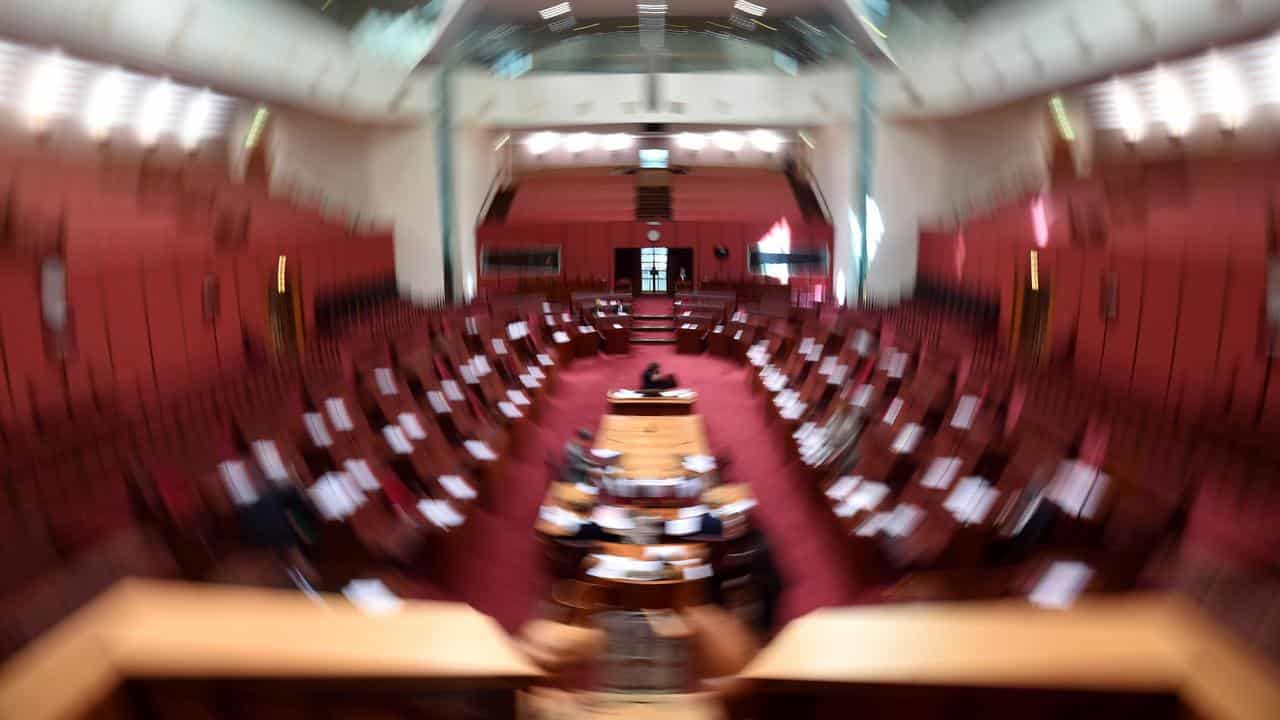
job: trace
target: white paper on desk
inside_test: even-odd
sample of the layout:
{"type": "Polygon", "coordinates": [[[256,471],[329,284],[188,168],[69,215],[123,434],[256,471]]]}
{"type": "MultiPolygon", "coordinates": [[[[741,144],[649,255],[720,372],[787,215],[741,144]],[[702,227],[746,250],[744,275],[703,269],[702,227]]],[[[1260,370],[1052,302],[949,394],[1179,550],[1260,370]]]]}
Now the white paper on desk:
{"type": "Polygon", "coordinates": [[[701,529],[702,520],[701,515],[697,517],[681,518],[666,521],[665,526],[665,533],[669,535],[677,536],[697,533],[701,529]]]}
{"type": "Polygon", "coordinates": [[[696,330],[698,326],[693,323],[686,323],[680,326],[682,330],[689,330],[691,329],[696,330]]]}
{"type": "Polygon", "coordinates": [[[540,380],[545,379],[546,376],[544,372],[539,366],[533,365],[528,365],[526,368],[529,375],[534,378],[540,380]]]}
{"type": "Polygon", "coordinates": [[[517,377],[525,387],[531,389],[540,387],[540,384],[536,378],[529,374],[522,374],[517,377]]]}
{"type": "Polygon", "coordinates": [[[732,515],[744,513],[749,511],[757,505],[757,501],[753,498],[744,498],[724,505],[711,511],[712,516],[721,517],[727,515],[732,515]]]}
{"type": "Polygon", "coordinates": [[[352,580],[342,591],[343,595],[354,605],[363,612],[372,615],[385,615],[397,612],[403,607],[404,602],[390,591],[381,580],[375,579],[367,580],[352,580]]]}
{"type": "Polygon", "coordinates": [[[858,355],[865,357],[870,353],[872,346],[873,339],[870,333],[865,330],[860,329],[855,334],[852,345],[858,355]]]}
{"type": "Polygon", "coordinates": [[[464,396],[460,387],[456,380],[441,380],[441,386],[446,397],[452,401],[464,401],[464,396]]]}
{"type": "Polygon", "coordinates": [[[554,365],[553,361],[548,354],[536,354],[536,358],[539,364],[544,367],[548,367],[554,365]]]}
{"type": "Polygon", "coordinates": [[[612,391],[613,397],[617,399],[636,399],[644,397],[643,393],[635,391],[623,389],[612,391]]]}
{"type": "Polygon", "coordinates": [[[555,331],[553,334],[553,339],[556,343],[560,344],[564,344],[570,342],[570,339],[567,333],[563,331],[555,331]]]}
{"type": "Polygon", "coordinates": [[[495,354],[500,355],[504,355],[508,354],[508,351],[504,341],[499,338],[493,338],[491,342],[495,354]]]}
{"type": "Polygon", "coordinates": [[[830,375],[834,370],[839,358],[836,356],[828,356],[823,358],[817,371],[822,375],[830,375]]]}
{"type": "Polygon", "coordinates": [[[783,419],[792,420],[799,419],[807,407],[806,403],[796,401],[781,410],[780,415],[783,419]]]}
{"type": "Polygon", "coordinates": [[[626,509],[620,507],[604,505],[595,507],[591,514],[591,520],[601,527],[613,530],[629,530],[635,528],[635,523],[626,509]]]}
{"type": "Polygon", "coordinates": [[[333,444],[332,439],[327,429],[322,414],[311,412],[303,415],[304,423],[307,429],[309,435],[314,445],[318,447],[329,447],[333,444]]]}
{"type": "Polygon", "coordinates": [[[253,453],[259,465],[268,479],[275,481],[287,481],[289,476],[276,444],[271,440],[257,440],[252,443],[253,453]]]}
{"type": "Polygon", "coordinates": [[[576,489],[585,494],[595,496],[599,494],[599,488],[595,486],[580,482],[576,482],[574,486],[576,489]]]}
{"type": "Polygon", "coordinates": [[[501,413],[506,417],[510,419],[516,419],[524,417],[523,413],[512,403],[507,401],[499,401],[498,406],[501,413]]]}
{"type": "Polygon", "coordinates": [[[682,518],[701,517],[709,512],[709,507],[703,504],[681,508],[677,509],[677,517],[682,518]]]}
{"type": "Polygon", "coordinates": [[[444,500],[424,499],[417,503],[418,509],[429,521],[438,526],[446,529],[459,526],[465,521],[465,517],[456,511],[451,504],[444,500]]]}
{"type": "Polygon", "coordinates": [[[916,423],[908,423],[900,430],[891,447],[892,451],[899,454],[909,454],[915,451],[924,434],[923,427],[916,423]]]}
{"type": "Polygon", "coordinates": [[[1059,465],[1048,491],[1048,499],[1070,515],[1087,519],[1091,519],[1095,516],[1110,480],[1109,476],[1090,464],[1076,460],[1064,460],[1059,465]]]}
{"type": "Polygon", "coordinates": [[[427,434],[416,414],[409,412],[399,413],[397,420],[400,426],[408,437],[413,440],[421,440],[426,438],[427,434]]]}
{"type": "Polygon", "coordinates": [[[822,356],[823,347],[815,345],[805,356],[806,361],[811,362],[817,362],[822,356]]]}
{"type": "Polygon", "coordinates": [[[561,318],[562,322],[570,322],[572,318],[571,314],[567,312],[561,312],[561,318]]]}
{"type": "Polygon", "coordinates": [[[363,493],[353,484],[345,473],[325,473],[308,490],[309,497],[324,520],[340,520],[353,514],[365,501],[363,493]]]}
{"type": "Polygon", "coordinates": [[[979,400],[977,396],[969,395],[964,395],[957,402],[956,411],[949,426],[960,429],[970,429],[979,406],[979,400]]]}
{"type": "Polygon", "coordinates": [[[250,479],[243,461],[235,461],[225,461],[219,464],[218,469],[223,483],[232,499],[234,504],[240,506],[253,504],[259,496],[250,479]]]}
{"type": "Polygon", "coordinates": [[[686,580],[699,580],[711,577],[712,573],[712,567],[708,564],[697,565],[683,568],[683,578],[686,580]]]}
{"type": "Polygon", "coordinates": [[[856,535],[866,537],[873,536],[882,530],[888,523],[891,513],[885,512],[880,512],[872,515],[862,522],[855,531],[856,535]]]}
{"type": "Polygon", "coordinates": [[[545,505],[540,507],[539,514],[540,519],[548,523],[567,531],[571,533],[576,533],[579,529],[582,523],[582,519],[576,515],[564,509],[554,506],[547,506],[545,505]]]}
{"type": "Polygon", "coordinates": [[[617,329],[621,330],[624,329],[622,325],[617,323],[613,323],[612,325],[613,329],[617,329]]]}
{"type": "Polygon", "coordinates": [[[389,368],[383,367],[379,367],[374,370],[375,380],[380,393],[383,395],[397,395],[399,390],[392,372],[389,368]]]}
{"type": "Polygon", "coordinates": [[[556,321],[552,315],[549,314],[544,316],[545,324],[549,327],[553,327],[556,325],[556,321]]]}
{"type": "Polygon", "coordinates": [[[1070,607],[1085,588],[1093,575],[1093,570],[1085,563],[1074,561],[1062,561],[1052,563],[1028,596],[1029,602],[1042,607],[1060,609],[1070,607]]]}
{"type": "Polygon", "coordinates": [[[739,330],[734,333],[733,339],[736,341],[741,339],[744,331],[743,330],[739,330]]]}
{"type": "Polygon", "coordinates": [[[551,304],[547,302],[542,302],[542,310],[544,313],[548,313],[552,312],[552,308],[551,304]]]}
{"type": "Polygon", "coordinates": [[[842,364],[834,367],[828,377],[827,383],[833,385],[843,385],[848,374],[848,366],[842,364]]]}
{"type": "Polygon", "coordinates": [[[984,522],[1000,495],[999,491],[984,483],[973,494],[968,505],[960,511],[952,514],[956,520],[963,524],[979,524],[984,522]]]}
{"type": "Polygon", "coordinates": [[[488,445],[482,441],[476,440],[468,440],[464,441],[464,448],[476,459],[483,461],[492,461],[497,459],[496,455],[488,445]]]}
{"type": "Polygon", "coordinates": [[[527,406],[531,405],[531,402],[527,396],[520,390],[508,390],[506,394],[509,400],[514,404],[518,406],[527,406]]]}
{"type": "Polygon", "coordinates": [[[827,489],[825,493],[827,497],[836,500],[844,500],[861,481],[860,476],[842,476],[834,484],[827,489]]]}
{"type": "Polygon", "coordinates": [[[595,328],[591,326],[587,325],[580,325],[578,327],[580,334],[589,334],[595,332],[595,328]]]}
{"type": "Polygon", "coordinates": [[[605,448],[594,448],[590,451],[593,456],[607,460],[620,456],[621,452],[613,449],[605,448]]]}
{"type": "Polygon", "coordinates": [[[446,414],[451,413],[451,409],[444,395],[439,391],[429,391],[427,394],[428,403],[435,412],[439,414],[446,414]]]}
{"type": "Polygon", "coordinates": [[[352,459],[344,462],[344,466],[347,471],[355,481],[357,485],[362,491],[369,492],[381,490],[381,485],[371,470],[366,460],[362,459],[352,459]]]}
{"type": "Polygon", "coordinates": [[[393,425],[387,425],[382,429],[382,433],[388,444],[395,453],[400,454],[410,454],[412,451],[412,446],[404,432],[400,427],[393,425]]]}
{"type": "Polygon", "coordinates": [[[469,364],[464,364],[459,367],[459,372],[464,382],[469,385],[474,385],[480,383],[477,374],[469,364]]]}
{"type": "Polygon", "coordinates": [[[851,400],[851,405],[867,409],[869,409],[873,391],[873,386],[869,384],[863,384],[856,389],[851,400]]]}
{"type": "Polygon", "coordinates": [[[325,406],[331,421],[333,425],[337,430],[345,432],[353,430],[354,426],[346,408],[344,401],[340,398],[332,397],[325,401],[325,406]]]}
{"type": "Polygon", "coordinates": [[[811,351],[815,344],[815,339],[811,337],[807,337],[802,339],[797,352],[801,355],[806,355],[811,351]]]}
{"type": "Polygon", "coordinates": [[[514,341],[520,339],[524,334],[521,327],[521,323],[517,322],[512,322],[507,325],[507,332],[508,338],[514,341]]]}
{"type": "Polygon", "coordinates": [[[683,318],[684,317],[690,316],[692,315],[692,311],[686,311],[682,313],[683,318]]]}
{"type": "Polygon", "coordinates": [[[948,489],[961,468],[961,459],[954,457],[935,458],[921,479],[921,485],[926,488],[942,490],[948,489]]]}
{"type": "Polygon", "coordinates": [[[902,537],[909,535],[916,529],[925,517],[924,510],[912,504],[902,504],[895,508],[886,521],[883,529],[891,536],[902,537]]]}
{"type": "Polygon", "coordinates": [[[493,371],[486,357],[482,356],[476,356],[470,359],[474,371],[477,376],[484,376],[493,371]]]}
{"type": "Polygon", "coordinates": [[[855,511],[875,509],[889,493],[889,487],[883,483],[862,481],[846,498],[844,504],[855,511]]]}
{"type": "Polygon", "coordinates": [[[478,334],[478,324],[476,318],[473,316],[468,316],[465,320],[465,324],[466,330],[469,335],[474,335],[478,334]]]}
{"type": "Polygon", "coordinates": [[[692,472],[699,473],[709,472],[717,467],[716,461],[713,456],[705,455],[691,455],[682,458],[682,467],[692,472]]]}
{"type": "Polygon", "coordinates": [[[887,373],[890,378],[900,379],[904,376],[906,367],[909,357],[907,353],[903,352],[896,352],[889,364],[887,373]]]}
{"type": "Polygon", "coordinates": [[[437,478],[439,482],[449,495],[458,500],[472,500],[477,497],[477,493],[462,477],[455,475],[442,475],[437,478]]]}
{"type": "Polygon", "coordinates": [[[890,404],[883,418],[883,423],[891,425],[895,422],[904,404],[903,398],[894,398],[890,404]]]}
{"type": "Polygon", "coordinates": [[[713,330],[713,333],[718,334],[719,334],[723,333],[724,327],[724,325],[716,325],[713,330]]]}
{"type": "Polygon", "coordinates": [[[684,547],[677,545],[650,545],[644,546],[643,555],[646,559],[667,560],[683,558],[689,551],[684,547]]]}

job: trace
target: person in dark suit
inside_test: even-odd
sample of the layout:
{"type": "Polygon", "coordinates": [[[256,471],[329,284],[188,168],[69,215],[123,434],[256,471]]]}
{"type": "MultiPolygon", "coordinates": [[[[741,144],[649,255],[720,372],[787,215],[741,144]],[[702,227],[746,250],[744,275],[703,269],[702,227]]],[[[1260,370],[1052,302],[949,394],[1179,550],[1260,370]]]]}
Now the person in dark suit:
{"type": "Polygon", "coordinates": [[[644,390],[657,390],[676,388],[679,384],[673,375],[662,375],[659,363],[650,363],[646,368],[642,374],[642,383],[641,388],[644,390]]]}

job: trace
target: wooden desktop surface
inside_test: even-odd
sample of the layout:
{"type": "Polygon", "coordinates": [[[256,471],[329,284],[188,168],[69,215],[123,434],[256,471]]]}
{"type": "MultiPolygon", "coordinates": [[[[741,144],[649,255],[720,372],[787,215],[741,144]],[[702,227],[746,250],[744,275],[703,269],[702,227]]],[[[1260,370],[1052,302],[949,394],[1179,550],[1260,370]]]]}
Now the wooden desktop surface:
{"type": "Polygon", "coordinates": [[[595,439],[595,448],[613,450],[622,454],[617,463],[623,476],[661,479],[689,474],[681,466],[683,456],[710,454],[705,429],[701,415],[660,416],[607,414],[602,417],[595,439]]]}
{"type": "Polygon", "coordinates": [[[412,679],[448,681],[456,689],[504,683],[523,687],[543,674],[517,650],[497,622],[464,604],[409,601],[396,613],[370,616],[336,595],[321,595],[322,605],[297,592],[127,579],[33,643],[0,668],[0,719],[46,720],[78,717],[99,703],[124,679],[154,677],[412,679]]]}
{"type": "Polygon", "coordinates": [[[621,392],[638,392],[629,390],[611,390],[607,392],[607,399],[609,403],[616,405],[638,405],[642,406],[659,405],[692,406],[699,397],[696,392],[683,388],[675,388],[687,394],[679,397],[653,396],[636,397],[629,395],[620,395],[621,392]]]}
{"type": "Polygon", "coordinates": [[[1280,718],[1280,676],[1272,665],[1230,635],[1190,603],[1176,596],[1140,594],[1107,598],[1085,598],[1069,611],[1043,609],[1018,601],[822,609],[790,623],[740,674],[761,688],[810,692],[829,684],[896,684],[929,686],[1022,687],[1173,692],[1204,718],[1280,718]]]}

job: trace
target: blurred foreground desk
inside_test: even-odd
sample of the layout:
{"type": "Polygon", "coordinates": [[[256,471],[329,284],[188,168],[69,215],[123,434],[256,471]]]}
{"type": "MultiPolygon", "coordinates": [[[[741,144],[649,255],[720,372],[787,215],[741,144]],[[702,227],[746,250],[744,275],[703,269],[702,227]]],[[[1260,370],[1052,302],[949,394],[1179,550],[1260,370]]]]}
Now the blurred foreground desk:
{"type": "Polygon", "coordinates": [[[945,708],[964,707],[967,717],[1190,717],[1238,720],[1280,718],[1280,678],[1275,668],[1182,598],[1172,595],[1133,595],[1083,600],[1070,610],[1047,610],[1016,601],[823,609],[791,622],[741,673],[759,695],[762,717],[846,717],[849,707],[858,707],[860,716],[946,717],[945,708]]]}
{"type": "Polygon", "coordinates": [[[120,583],[0,666],[0,719],[47,720],[92,717],[262,717],[262,706],[304,715],[316,707],[387,710],[387,718],[417,706],[439,707],[432,718],[515,717],[515,693],[542,676],[539,670],[517,652],[497,622],[460,603],[408,602],[396,613],[368,615],[339,596],[321,596],[322,605],[297,592],[166,582],[130,580],[120,583]],[[206,714],[172,711],[174,707],[205,710],[206,714]]]}

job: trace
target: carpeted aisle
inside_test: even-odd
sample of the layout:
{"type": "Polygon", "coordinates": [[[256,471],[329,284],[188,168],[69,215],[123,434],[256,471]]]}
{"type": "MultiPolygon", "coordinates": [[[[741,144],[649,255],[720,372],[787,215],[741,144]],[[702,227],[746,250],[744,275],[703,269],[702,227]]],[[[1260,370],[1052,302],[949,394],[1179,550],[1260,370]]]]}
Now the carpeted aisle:
{"type": "Polygon", "coordinates": [[[496,489],[496,507],[475,514],[457,542],[447,567],[440,568],[446,586],[460,599],[491,615],[512,631],[536,613],[549,588],[538,540],[532,528],[551,473],[546,463],[548,456],[561,457],[564,443],[579,426],[594,430],[606,409],[605,392],[612,387],[634,387],[645,364],[656,361],[700,394],[696,410],[704,416],[713,451],[731,455],[726,481],[751,483],[760,502],[754,517],[768,537],[786,586],[780,614],[784,622],[818,607],[848,603],[854,596],[852,569],[833,518],[794,466],[791,454],[776,429],[768,424],[762,398],[751,395],[745,368],[720,357],[678,355],[668,346],[635,347],[628,356],[602,356],[576,360],[570,369],[560,372],[558,387],[542,411],[540,422],[523,449],[511,460],[506,485],[496,489]]]}

